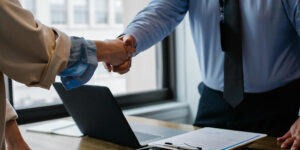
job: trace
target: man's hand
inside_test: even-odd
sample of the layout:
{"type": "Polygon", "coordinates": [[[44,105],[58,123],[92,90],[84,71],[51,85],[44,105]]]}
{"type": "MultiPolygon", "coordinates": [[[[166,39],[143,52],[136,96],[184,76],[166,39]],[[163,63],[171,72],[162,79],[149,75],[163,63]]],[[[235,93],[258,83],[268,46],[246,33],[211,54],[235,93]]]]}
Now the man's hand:
{"type": "MultiPolygon", "coordinates": [[[[124,74],[128,72],[130,72],[129,71],[131,67],[132,59],[130,58],[122,64],[120,65],[112,65],[108,63],[104,63],[105,68],[110,72],[112,72],[110,71],[116,72],[120,74],[124,74]]],[[[120,37],[119,40],[123,41],[123,43],[127,51],[134,52],[136,52],[136,40],[133,35],[127,34],[120,37]]]]}
{"type": "Polygon", "coordinates": [[[284,142],[281,144],[281,148],[287,148],[291,145],[292,145],[291,150],[298,150],[299,147],[300,149],[300,116],[292,126],[288,132],[283,136],[277,139],[280,142],[284,142]]]}
{"type": "Polygon", "coordinates": [[[122,64],[118,66],[114,66],[112,67],[112,71],[120,74],[124,74],[130,71],[132,61],[131,57],[129,60],[122,64]]]}
{"type": "Polygon", "coordinates": [[[17,124],[15,120],[14,120],[6,123],[5,132],[5,139],[7,147],[7,150],[30,150],[30,148],[26,143],[22,137],[17,124]]]}
{"type": "Polygon", "coordinates": [[[114,40],[98,41],[95,41],[95,43],[97,47],[97,55],[98,61],[100,61],[104,62],[113,66],[118,66],[122,64],[126,61],[130,59],[135,52],[135,49],[134,51],[131,49],[126,49],[125,45],[124,45],[122,40],[118,39],[114,40]]]}

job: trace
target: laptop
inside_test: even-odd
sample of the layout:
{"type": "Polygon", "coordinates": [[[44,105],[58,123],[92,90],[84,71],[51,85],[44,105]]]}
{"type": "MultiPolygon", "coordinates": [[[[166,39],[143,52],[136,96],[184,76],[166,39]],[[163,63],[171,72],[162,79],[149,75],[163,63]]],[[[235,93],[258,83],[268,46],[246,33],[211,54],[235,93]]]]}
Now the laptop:
{"type": "Polygon", "coordinates": [[[154,126],[138,123],[129,123],[126,119],[122,111],[118,105],[109,88],[100,86],[92,86],[86,85],[69,91],[65,90],[61,83],[53,83],[54,87],[62,100],[65,107],[74,120],[79,129],[84,135],[95,138],[119,144],[136,148],[147,146],[148,143],[156,141],[174,136],[185,133],[185,131],[177,130],[169,128],[154,126]]]}

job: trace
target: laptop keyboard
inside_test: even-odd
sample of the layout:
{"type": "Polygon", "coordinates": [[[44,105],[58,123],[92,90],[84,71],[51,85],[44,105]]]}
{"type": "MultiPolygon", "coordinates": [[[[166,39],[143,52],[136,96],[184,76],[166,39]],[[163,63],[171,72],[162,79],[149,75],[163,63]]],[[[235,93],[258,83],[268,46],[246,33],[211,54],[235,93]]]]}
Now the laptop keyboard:
{"type": "Polygon", "coordinates": [[[147,141],[151,141],[155,139],[161,138],[161,136],[154,135],[146,133],[138,132],[139,131],[134,131],[135,134],[138,140],[143,142],[147,141]]]}

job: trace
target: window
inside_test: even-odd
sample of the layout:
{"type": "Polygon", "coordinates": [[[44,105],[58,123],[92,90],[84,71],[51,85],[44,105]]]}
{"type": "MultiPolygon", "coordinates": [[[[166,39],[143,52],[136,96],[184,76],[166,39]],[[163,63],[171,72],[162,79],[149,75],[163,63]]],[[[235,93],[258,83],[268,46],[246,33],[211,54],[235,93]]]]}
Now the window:
{"type": "Polygon", "coordinates": [[[52,87],[50,91],[43,89],[35,87],[33,87],[29,88],[20,83],[14,81],[12,85],[13,85],[13,91],[14,107],[17,109],[33,108],[36,107],[51,105],[60,104],[61,102],[54,89],[52,87]]]}
{"type": "MultiPolygon", "coordinates": [[[[172,56],[172,40],[168,38],[166,40],[133,58],[132,66],[130,72],[125,75],[121,75],[114,73],[108,73],[100,62],[93,78],[87,83],[90,85],[108,86],[116,98],[121,107],[129,107],[159,102],[173,98],[174,78],[174,62],[171,62],[172,56]]],[[[80,36],[90,39],[97,40],[114,39],[123,32],[125,24],[123,16],[130,14],[135,14],[139,11],[132,9],[123,9],[128,1],[118,0],[42,0],[48,2],[48,8],[47,10],[44,2],[43,7],[39,7],[39,3],[35,3],[37,9],[44,8],[39,10],[38,19],[48,21],[45,18],[49,17],[48,25],[53,26],[63,31],[69,35],[80,36]],[[75,26],[84,24],[87,26],[75,26]],[[67,26],[60,26],[63,24],[67,26]],[[118,24],[121,26],[116,26],[118,24]]],[[[51,87],[50,91],[37,88],[29,88],[13,80],[10,85],[10,99],[19,114],[19,122],[22,123],[64,116],[68,114],[61,103],[61,101],[55,90],[51,87]]],[[[60,82],[59,76],[55,81],[60,82]]]]}
{"type": "Polygon", "coordinates": [[[50,0],[50,12],[51,20],[51,24],[55,24],[59,25],[62,24],[66,24],[67,22],[67,21],[66,0],[50,0]]]}
{"type": "Polygon", "coordinates": [[[122,7],[123,9],[122,4],[122,0],[113,0],[114,4],[113,3],[115,13],[115,17],[114,20],[115,18],[115,23],[120,24],[123,22],[122,19],[122,11],[123,13],[122,7]]]}
{"type": "Polygon", "coordinates": [[[35,5],[36,7],[35,2],[35,0],[22,0],[20,1],[22,5],[22,6],[26,8],[33,13],[34,16],[36,12],[36,10],[35,5]]]}
{"type": "Polygon", "coordinates": [[[89,20],[88,4],[88,0],[73,0],[74,8],[74,23],[77,24],[88,24],[89,20]]]}
{"type": "Polygon", "coordinates": [[[106,24],[108,23],[108,19],[109,15],[108,17],[109,12],[108,7],[109,9],[109,1],[107,0],[95,0],[94,3],[95,1],[94,8],[95,24],[106,24]]]}

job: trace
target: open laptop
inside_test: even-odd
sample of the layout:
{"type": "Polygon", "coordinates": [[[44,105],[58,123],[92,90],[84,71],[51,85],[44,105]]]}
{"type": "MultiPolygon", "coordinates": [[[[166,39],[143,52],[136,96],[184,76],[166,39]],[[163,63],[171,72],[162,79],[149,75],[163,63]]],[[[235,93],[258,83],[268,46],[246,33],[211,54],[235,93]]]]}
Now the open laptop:
{"type": "Polygon", "coordinates": [[[62,100],[66,108],[69,113],[73,118],[78,127],[83,134],[91,137],[100,139],[112,142],[119,144],[137,148],[145,146],[149,143],[166,138],[185,133],[185,131],[177,130],[169,128],[160,127],[143,124],[133,123],[134,124],[128,123],[126,119],[111,92],[108,87],[94,86],[84,86],[69,91],[65,90],[61,83],[53,83],[54,87],[62,100]]]}

